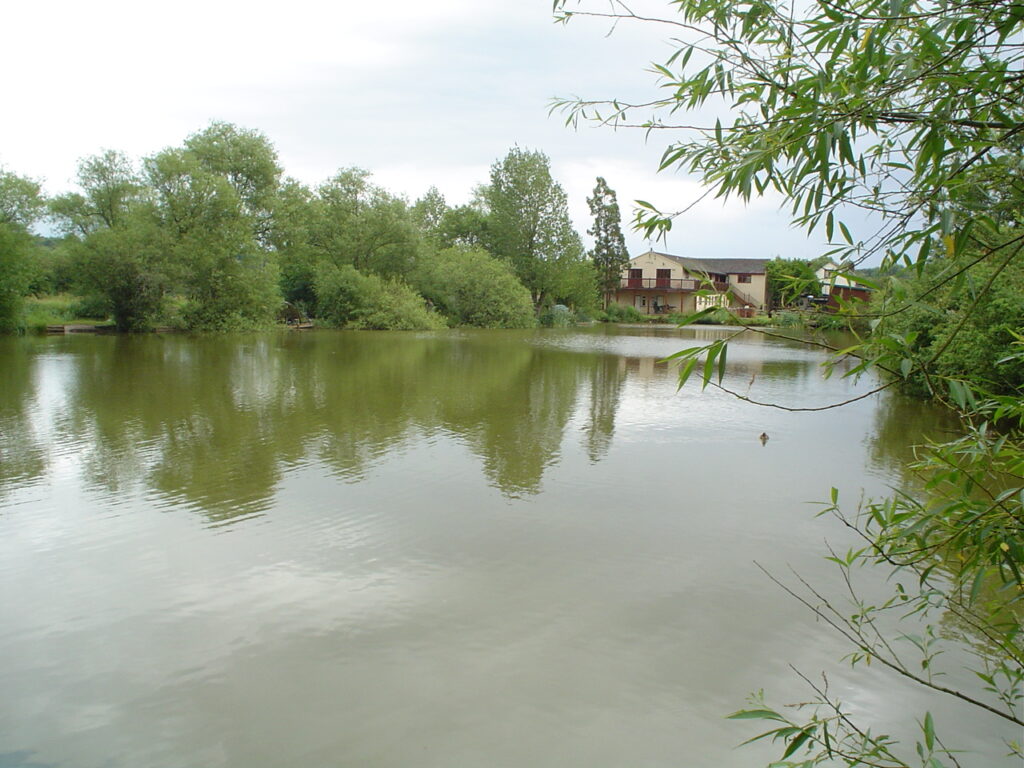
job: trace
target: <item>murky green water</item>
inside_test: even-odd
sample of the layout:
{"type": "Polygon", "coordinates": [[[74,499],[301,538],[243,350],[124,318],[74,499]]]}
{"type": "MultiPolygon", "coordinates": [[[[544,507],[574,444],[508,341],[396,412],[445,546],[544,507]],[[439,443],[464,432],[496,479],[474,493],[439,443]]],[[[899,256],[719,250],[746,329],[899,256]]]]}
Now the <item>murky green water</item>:
{"type": "MultiPolygon", "coordinates": [[[[0,339],[0,767],[15,766],[740,766],[772,753],[732,747],[753,732],[722,718],[761,686],[789,701],[808,698],[786,664],[813,674],[846,652],[842,644],[760,574],[753,562],[827,582],[834,576],[822,557],[825,536],[843,546],[845,534],[805,502],[825,499],[832,484],[852,499],[900,481],[910,441],[943,428],[927,408],[894,397],[872,398],[839,410],[797,414],[747,405],[713,390],[676,389],[674,373],[656,360],[720,329],[595,329],[562,332],[330,333],[191,338],[177,336],[0,339]]],[[[753,336],[729,350],[732,386],[766,400],[804,406],[847,398],[866,388],[840,379],[822,380],[814,350],[753,336]]],[[[864,714],[889,722],[924,702],[871,670],[862,678],[839,669],[832,683],[864,714]]],[[[992,736],[979,727],[966,741],[977,747],[992,736]]],[[[935,719],[962,717],[953,703],[935,719]]]]}

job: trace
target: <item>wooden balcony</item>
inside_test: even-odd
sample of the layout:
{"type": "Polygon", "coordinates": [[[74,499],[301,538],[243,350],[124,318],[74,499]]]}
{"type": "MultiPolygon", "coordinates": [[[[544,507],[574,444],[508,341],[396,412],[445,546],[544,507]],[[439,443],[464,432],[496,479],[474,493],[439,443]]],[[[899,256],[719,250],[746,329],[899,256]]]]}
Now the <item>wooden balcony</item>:
{"type": "Polygon", "coordinates": [[[714,282],[710,284],[694,278],[647,278],[625,277],[620,279],[620,289],[633,290],[642,290],[672,292],[691,292],[703,289],[712,289],[720,293],[728,291],[728,284],[723,282],[714,282]]]}

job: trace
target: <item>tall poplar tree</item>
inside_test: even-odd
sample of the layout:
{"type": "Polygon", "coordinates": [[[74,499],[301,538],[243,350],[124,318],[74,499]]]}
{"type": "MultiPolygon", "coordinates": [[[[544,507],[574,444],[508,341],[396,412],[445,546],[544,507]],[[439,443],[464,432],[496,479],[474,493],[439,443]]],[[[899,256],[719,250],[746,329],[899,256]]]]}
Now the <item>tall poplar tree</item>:
{"type": "Polygon", "coordinates": [[[594,239],[594,247],[589,251],[597,273],[604,306],[608,305],[609,295],[614,293],[619,284],[620,275],[629,261],[629,256],[621,229],[621,217],[615,191],[608,187],[606,180],[602,177],[597,177],[593,195],[587,199],[591,214],[594,218],[593,227],[587,231],[594,239]]]}

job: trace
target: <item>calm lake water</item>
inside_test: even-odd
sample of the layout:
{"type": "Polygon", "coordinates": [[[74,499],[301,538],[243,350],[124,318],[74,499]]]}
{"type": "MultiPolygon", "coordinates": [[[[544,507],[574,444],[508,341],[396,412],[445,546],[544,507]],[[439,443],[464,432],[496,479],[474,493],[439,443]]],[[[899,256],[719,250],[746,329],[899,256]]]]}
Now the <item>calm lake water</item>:
{"type": "MultiPolygon", "coordinates": [[[[984,748],[994,736],[951,703],[940,706],[881,674],[835,664],[847,648],[758,570],[755,561],[784,576],[791,567],[826,588],[836,577],[823,558],[826,538],[842,549],[850,542],[836,522],[813,514],[835,485],[852,504],[902,482],[911,442],[948,429],[928,407],[893,396],[874,397],[837,410],[798,414],[748,405],[712,389],[676,388],[675,374],[659,358],[722,334],[722,329],[595,328],[578,331],[387,333],[322,332],[191,338],[179,336],[0,338],[0,767],[279,766],[748,766],[778,752],[735,745],[757,732],[748,724],[722,719],[762,687],[779,703],[810,698],[788,665],[814,676],[826,668],[837,694],[890,733],[915,726],[905,713],[927,708],[969,748],[984,748]]],[[[822,378],[818,351],[752,334],[730,348],[728,384],[760,398],[798,407],[852,397],[871,383],[822,378]]]]}

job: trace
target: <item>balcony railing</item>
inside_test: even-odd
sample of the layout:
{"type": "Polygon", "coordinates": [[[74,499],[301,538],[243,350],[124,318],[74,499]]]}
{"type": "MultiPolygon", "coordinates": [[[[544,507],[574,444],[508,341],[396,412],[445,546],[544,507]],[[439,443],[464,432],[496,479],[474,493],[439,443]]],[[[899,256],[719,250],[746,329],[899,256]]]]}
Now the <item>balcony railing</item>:
{"type": "Polygon", "coordinates": [[[628,277],[620,279],[620,289],[649,290],[657,290],[669,292],[690,292],[702,289],[709,289],[713,286],[714,291],[723,293],[728,290],[728,283],[716,282],[709,284],[703,281],[691,278],[644,278],[628,277]]]}

